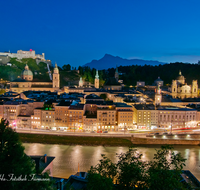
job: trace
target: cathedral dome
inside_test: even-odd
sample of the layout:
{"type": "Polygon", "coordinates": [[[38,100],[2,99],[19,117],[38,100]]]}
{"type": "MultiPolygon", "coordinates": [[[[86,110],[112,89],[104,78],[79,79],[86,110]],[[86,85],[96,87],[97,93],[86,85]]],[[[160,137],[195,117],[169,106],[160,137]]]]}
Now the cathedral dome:
{"type": "Polygon", "coordinates": [[[179,77],[178,75],[177,80],[184,80],[185,79],[180,70],[179,72],[179,77]]]}
{"type": "Polygon", "coordinates": [[[27,64],[26,63],[25,69],[22,73],[22,77],[23,76],[27,75],[25,76],[29,75],[27,76],[33,76],[33,74],[31,70],[29,70],[29,68],[27,64]]]}
{"type": "Polygon", "coordinates": [[[184,80],[184,76],[182,75],[180,76],[179,77],[178,75],[177,80],[184,80]]]}
{"type": "Polygon", "coordinates": [[[33,76],[33,74],[31,70],[24,70],[22,74],[23,76],[28,75],[29,76],[33,76]]]}

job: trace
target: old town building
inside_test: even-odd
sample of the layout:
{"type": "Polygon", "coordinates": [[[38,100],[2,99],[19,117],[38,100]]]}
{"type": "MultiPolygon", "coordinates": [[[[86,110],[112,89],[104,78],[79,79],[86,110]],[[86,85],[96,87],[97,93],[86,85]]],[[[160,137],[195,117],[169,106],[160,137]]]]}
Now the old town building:
{"type": "Polygon", "coordinates": [[[185,82],[185,78],[182,74],[180,70],[179,72],[179,75],[176,80],[173,80],[172,82],[171,89],[171,93],[174,98],[176,98],[177,97],[182,99],[191,97],[192,98],[197,97],[198,95],[198,84],[197,80],[193,80],[191,85],[189,85],[185,82]]]}
{"type": "Polygon", "coordinates": [[[22,73],[21,78],[16,79],[11,82],[10,83],[10,90],[15,92],[20,93],[26,91],[52,91],[50,92],[58,91],[60,87],[60,80],[59,71],[56,63],[54,70],[53,76],[53,80],[49,82],[42,81],[40,82],[34,80],[32,71],[29,69],[28,65],[25,66],[25,70],[22,73]]]}

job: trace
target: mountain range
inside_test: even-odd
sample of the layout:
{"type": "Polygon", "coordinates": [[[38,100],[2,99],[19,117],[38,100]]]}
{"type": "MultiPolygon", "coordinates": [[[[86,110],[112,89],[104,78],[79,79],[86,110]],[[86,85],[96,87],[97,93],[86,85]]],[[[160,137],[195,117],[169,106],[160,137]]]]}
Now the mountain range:
{"type": "Polygon", "coordinates": [[[94,68],[100,70],[111,68],[115,68],[117,66],[122,66],[139,65],[141,66],[146,65],[151,65],[153,66],[167,64],[163,62],[149,60],[135,59],[125,59],[118,56],[114,56],[109,54],[105,54],[104,57],[98,60],[92,60],[91,62],[84,65],[83,66],[83,67],[87,66],[91,68],[94,68]]]}

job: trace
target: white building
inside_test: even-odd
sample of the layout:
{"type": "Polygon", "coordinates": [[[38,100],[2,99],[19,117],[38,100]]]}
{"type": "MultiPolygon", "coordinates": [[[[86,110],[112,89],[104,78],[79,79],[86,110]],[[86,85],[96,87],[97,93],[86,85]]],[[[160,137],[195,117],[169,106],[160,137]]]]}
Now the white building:
{"type": "Polygon", "coordinates": [[[137,81],[137,87],[144,87],[145,86],[145,82],[143,81],[137,81]]]}
{"type": "Polygon", "coordinates": [[[30,49],[29,51],[18,50],[17,53],[10,53],[10,51],[8,52],[0,52],[0,55],[8,56],[12,58],[22,59],[25,58],[31,58],[35,59],[37,58],[42,60],[45,61],[45,55],[43,52],[42,55],[38,54],[35,53],[35,50],[30,49]]]}
{"type": "Polygon", "coordinates": [[[182,98],[187,98],[191,97],[193,98],[198,96],[198,84],[197,80],[193,80],[192,83],[192,85],[187,85],[189,84],[185,83],[185,79],[180,70],[179,75],[176,80],[172,80],[171,92],[173,97],[174,98],[178,97],[184,99],[182,98]]]}

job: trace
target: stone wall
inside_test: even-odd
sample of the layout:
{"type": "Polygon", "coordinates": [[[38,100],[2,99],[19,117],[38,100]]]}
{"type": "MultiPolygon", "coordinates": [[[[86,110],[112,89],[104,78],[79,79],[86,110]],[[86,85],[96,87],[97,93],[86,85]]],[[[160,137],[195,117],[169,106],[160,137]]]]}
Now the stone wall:
{"type": "Polygon", "coordinates": [[[132,136],[131,138],[131,142],[134,144],[139,145],[167,145],[165,144],[170,145],[200,145],[200,140],[194,140],[178,139],[169,139],[153,138],[141,138],[132,136]]]}

